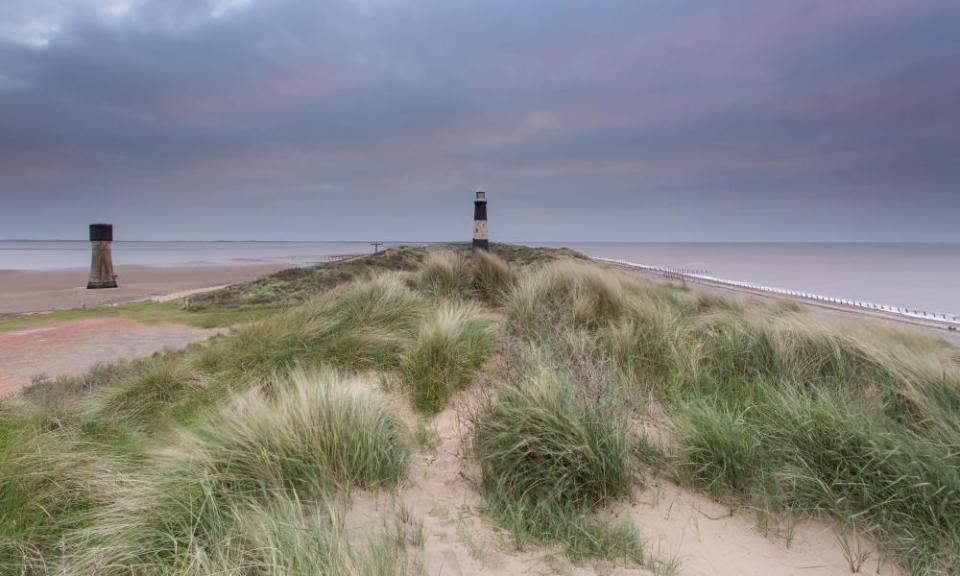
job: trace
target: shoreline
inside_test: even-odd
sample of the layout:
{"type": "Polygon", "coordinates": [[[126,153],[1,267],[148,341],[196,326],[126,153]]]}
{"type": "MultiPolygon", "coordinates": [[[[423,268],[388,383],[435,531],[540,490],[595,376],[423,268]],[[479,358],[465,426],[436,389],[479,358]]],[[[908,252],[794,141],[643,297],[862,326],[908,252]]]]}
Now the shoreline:
{"type": "Polygon", "coordinates": [[[642,278],[657,282],[673,283],[686,281],[694,284],[696,288],[716,293],[733,294],[765,299],[794,302],[836,317],[863,319],[869,319],[901,326],[904,325],[954,341],[960,341],[960,333],[948,323],[905,316],[830,302],[809,299],[785,293],[777,293],[740,286],[707,281],[674,273],[634,267],[600,258],[591,259],[614,266],[642,278]]]}
{"type": "MultiPolygon", "coordinates": [[[[150,300],[162,302],[222,288],[235,283],[247,281],[296,266],[286,262],[259,262],[242,264],[176,265],[126,265],[118,269],[120,285],[117,289],[86,290],[85,285],[89,270],[80,267],[48,270],[28,270],[0,269],[0,317],[47,313],[59,310],[78,309],[150,300]]],[[[642,265],[632,262],[589,256],[590,260],[615,266],[641,276],[662,281],[686,281],[708,290],[790,301],[822,310],[915,326],[954,339],[960,339],[960,331],[955,323],[934,318],[900,314],[894,311],[844,304],[842,300],[832,301],[808,297],[789,290],[771,289],[694,274],[642,265]]]]}
{"type": "Polygon", "coordinates": [[[43,270],[0,270],[0,316],[50,312],[58,310],[104,306],[126,302],[156,299],[170,299],[253,279],[292,267],[288,262],[198,266],[161,266],[127,265],[117,269],[120,286],[116,288],[89,290],[85,287],[89,272],[86,268],[43,270]]]}

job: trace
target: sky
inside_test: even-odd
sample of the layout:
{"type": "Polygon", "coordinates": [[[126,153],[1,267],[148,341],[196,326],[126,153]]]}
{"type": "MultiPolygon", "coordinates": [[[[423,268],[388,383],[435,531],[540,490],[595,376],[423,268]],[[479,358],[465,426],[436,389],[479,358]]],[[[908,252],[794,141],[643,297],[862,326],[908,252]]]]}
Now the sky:
{"type": "Polygon", "coordinates": [[[960,3],[955,0],[638,1],[484,0],[0,0],[0,238],[85,238],[87,223],[113,222],[117,239],[410,240],[466,240],[472,231],[472,192],[480,185],[487,190],[492,241],[960,241],[960,3]]]}

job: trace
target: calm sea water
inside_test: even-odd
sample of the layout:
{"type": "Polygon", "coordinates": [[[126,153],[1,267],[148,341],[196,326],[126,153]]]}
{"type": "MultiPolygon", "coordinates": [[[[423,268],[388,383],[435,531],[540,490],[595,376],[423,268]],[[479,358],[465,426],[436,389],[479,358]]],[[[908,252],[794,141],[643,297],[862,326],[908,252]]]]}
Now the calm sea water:
{"type": "MultiPolygon", "coordinates": [[[[115,265],[182,266],[219,264],[230,265],[281,263],[293,266],[314,263],[332,255],[365,253],[372,252],[373,248],[368,243],[352,242],[156,242],[116,241],[113,245],[113,260],[115,265]]],[[[0,270],[43,270],[77,268],[89,267],[90,245],[85,241],[0,241],[0,270]]]]}
{"type": "MultiPolygon", "coordinates": [[[[615,258],[651,265],[705,270],[717,277],[815,293],[823,295],[960,315],[960,244],[795,244],[719,243],[552,243],[543,245],[564,245],[593,256],[615,258]]],[[[129,242],[114,242],[114,261],[117,266],[128,264],[163,266],[279,262],[293,266],[317,262],[330,255],[364,253],[372,251],[368,244],[352,242],[129,242]]],[[[90,245],[86,242],[53,242],[18,241],[0,243],[0,269],[39,270],[88,267],[90,245]]]]}

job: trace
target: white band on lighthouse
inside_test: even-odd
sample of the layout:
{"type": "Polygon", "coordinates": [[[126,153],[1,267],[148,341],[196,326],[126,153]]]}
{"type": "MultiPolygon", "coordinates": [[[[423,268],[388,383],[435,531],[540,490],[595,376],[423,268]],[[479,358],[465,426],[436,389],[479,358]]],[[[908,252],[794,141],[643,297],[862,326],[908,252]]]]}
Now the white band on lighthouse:
{"type": "Polygon", "coordinates": [[[483,240],[487,239],[487,222],[484,220],[474,221],[474,229],[473,238],[476,239],[483,240]]]}

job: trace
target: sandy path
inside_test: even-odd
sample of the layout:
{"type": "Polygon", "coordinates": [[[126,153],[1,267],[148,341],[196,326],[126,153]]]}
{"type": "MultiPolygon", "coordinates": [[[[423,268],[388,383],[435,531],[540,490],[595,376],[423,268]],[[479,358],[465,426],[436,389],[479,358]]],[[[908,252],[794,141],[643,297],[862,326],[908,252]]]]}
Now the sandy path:
{"type": "Polygon", "coordinates": [[[179,293],[184,294],[200,290],[249,280],[290,267],[288,263],[225,266],[205,265],[172,267],[124,266],[118,269],[120,287],[112,289],[86,290],[85,286],[88,278],[88,270],[82,269],[40,271],[0,270],[0,314],[7,314],[87,307],[109,304],[179,293]]]}
{"type": "Polygon", "coordinates": [[[146,325],[124,317],[108,317],[65,321],[50,325],[20,330],[0,332],[0,396],[17,392],[31,383],[33,377],[41,375],[52,377],[81,374],[99,363],[107,363],[147,355],[163,349],[180,347],[194,341],[205,339],[219,331],[202,329],[173,324],[146,325]]]}

